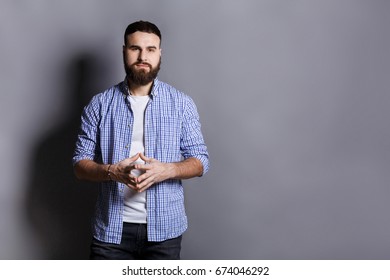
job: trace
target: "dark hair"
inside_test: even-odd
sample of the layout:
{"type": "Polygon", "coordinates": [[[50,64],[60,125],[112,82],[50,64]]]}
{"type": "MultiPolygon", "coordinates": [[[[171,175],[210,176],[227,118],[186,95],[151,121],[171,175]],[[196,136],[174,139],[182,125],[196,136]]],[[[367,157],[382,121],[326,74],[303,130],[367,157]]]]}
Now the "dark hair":
{"type": "Polygon", "coordinates": [[[157,26],[151,22],[145,21],[140,20],[140,21],[135,22],[128,25],[125,31],[124,38],[124,42],[126,45],[126,40],[127,36],[138,31],[143,32],[156,34],[160,39],[160,43],[161,41],[161,33],[157,26]]]}

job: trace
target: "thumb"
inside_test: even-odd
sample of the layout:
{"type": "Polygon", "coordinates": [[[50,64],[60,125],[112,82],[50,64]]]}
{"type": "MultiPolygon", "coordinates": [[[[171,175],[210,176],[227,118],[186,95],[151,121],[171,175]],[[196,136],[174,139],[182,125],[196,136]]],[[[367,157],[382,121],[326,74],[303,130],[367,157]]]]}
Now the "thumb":
{"type": "Polygon", "coordinates": [[[131,163],[136,161],[140,156],[140,154],[138,153],[133,156],[127,159],[131,162],[131,163]]]}
{"type": "Polygon", "coordinates": [[[139,154],[141,159],[147,163],[149,163],[152,159],[147,157],[142,153],[139,154]]]}

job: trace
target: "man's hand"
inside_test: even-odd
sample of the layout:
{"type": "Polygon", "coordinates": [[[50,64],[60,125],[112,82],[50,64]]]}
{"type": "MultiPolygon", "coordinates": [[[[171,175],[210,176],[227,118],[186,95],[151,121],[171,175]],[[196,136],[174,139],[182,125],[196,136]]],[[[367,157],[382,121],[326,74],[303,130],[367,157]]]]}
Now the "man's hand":
{"type": "Polygon", "coordinates": [[[120,182],[126,185],[130,188],[138,192],[140,190],[137,186],[137,177],[136,172],[133,172],[133,170],[139,169],[137,164],[134,163],[140,158],[140,154],[137,154],[133,156],[133,157],[125,159],[111,166],[110,173],[111,179],[115,181],[120,182]]]}
{"type": "Polygon", "coordinates": [[[163,163],[155,159],[146,157],[142,153],[138,155],[146,164],[134,164],[134,169],[140,170],[143,174],[134,179],[135,185],[133,185],[134,189],[139,192],[143,192],[154,184],[166,180],[175,176],[175,165],[170,163],[163,163]]]}

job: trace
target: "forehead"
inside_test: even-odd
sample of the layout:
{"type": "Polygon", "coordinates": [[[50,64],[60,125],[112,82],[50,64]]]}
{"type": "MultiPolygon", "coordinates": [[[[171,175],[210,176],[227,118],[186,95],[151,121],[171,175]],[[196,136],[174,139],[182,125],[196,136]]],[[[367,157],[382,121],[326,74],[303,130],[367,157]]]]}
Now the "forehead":
{"type": "Polygon", "coordinates": [[[148,46],[154,46],[159,47],[160,43],[160,39],[156,34],[137,31],[133,33],[128,35],[126,39],[126,44],[129,45],[148,46]]]}

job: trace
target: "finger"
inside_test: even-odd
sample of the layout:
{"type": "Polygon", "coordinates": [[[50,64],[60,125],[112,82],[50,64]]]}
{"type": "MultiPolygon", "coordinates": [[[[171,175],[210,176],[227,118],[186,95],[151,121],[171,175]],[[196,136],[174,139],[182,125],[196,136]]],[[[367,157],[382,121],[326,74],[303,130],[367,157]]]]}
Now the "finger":
{"type": "Polygon", "coordinates": [[[150,181],[150,180],[154,181],[155,173],[152,171],[150,171],[152,168],[148,166],[143,166],[145,167],[141,169],[141,168],[137,170],[141,170],[143,173],[136,178],[136,182],[139,184],[145,181],[150,181]]]}
{"type": "Polygon", "coordinates": [[[132,186],[133,189],[138,189],[137,186],[137,178],[131,175],[130,174],[126,180],[125,184],[129,186],[132,186]]]}
{"type": "Polygon", "coordinates": [[[136,169],[135,165],[131,162],[129,162],[129,164],[124,168],[124,172],[127,174],[130,174],[132,170],[136,169]]]}
{"type": "Polygon", "coordinates": [[[147,163],[151,162],[152,160],[152,158],[150,158],[146,157],[143,153],[140,153],[139,156],[141,159],[147,163]]]}
{"type": "Polygon", "coordinates": [[[139,188],[138,188],[134,185],[130,184],[126,184],[126,186],[133,190],[137,192],[139,192],[139,188]]]}
{"type": "Polygon", "coordinates": [[[137,182],[137,177],[139,176],[136,176],[131,173],[129,173],[127,177],[127,181],[131,183],[136,184],[137,182]]]}
{"type": "Polygon", "coordinates": [[[144,186],[143,187],[139,187],[138,192],[142,192],[146,190],[152,186],[153,184],[154,183],[149,183],[144,186]]]}
{"type": "Polygon", "coordinates": [[[136,178],[136,182],[139,184],[143,182],[148,176],[146,173],[143,173],[143,174],[139,176],[136,178]]]}
{"type": "Polygon", "coordinates": [[[120,182],[126,185],[131,184],[134,186],[137,184],[136,179],[136,177],[131,174],[127,173],[123,174],[122,173],[120,177],[118,177],[118,182],[120,182]]]}
{"type": "Polygon", "coordinates": [[[121,161],[119,164],[122,168],[126,168],[133,164],[139,157],[138,156],[137,158],[138,154],[134,156],[133,157],[127,158],[121,161]]]}
{"type": "Polygon", "coordinates": [[[129,158],[129,161],[134,162],[140,157],[140,153],[138,153],[133,156],[129,158]]]}
{"type": "MultiPolygon", "coordinates": [[[[154,178],[151,176],[149,177],[137,184],[137,187],[139,190],[141,192],[145,190],[154,184],[154,178]]],[[[140,179],[139,177],[138,179],[140,179]]]]}
{"type": "Polygon", "coordinates": [[[145,164],[137,164],[133,166],[135,167],[135,169],[146,172],[147,171],[152,169],[153,167],[153,166],[145,164]]]}

